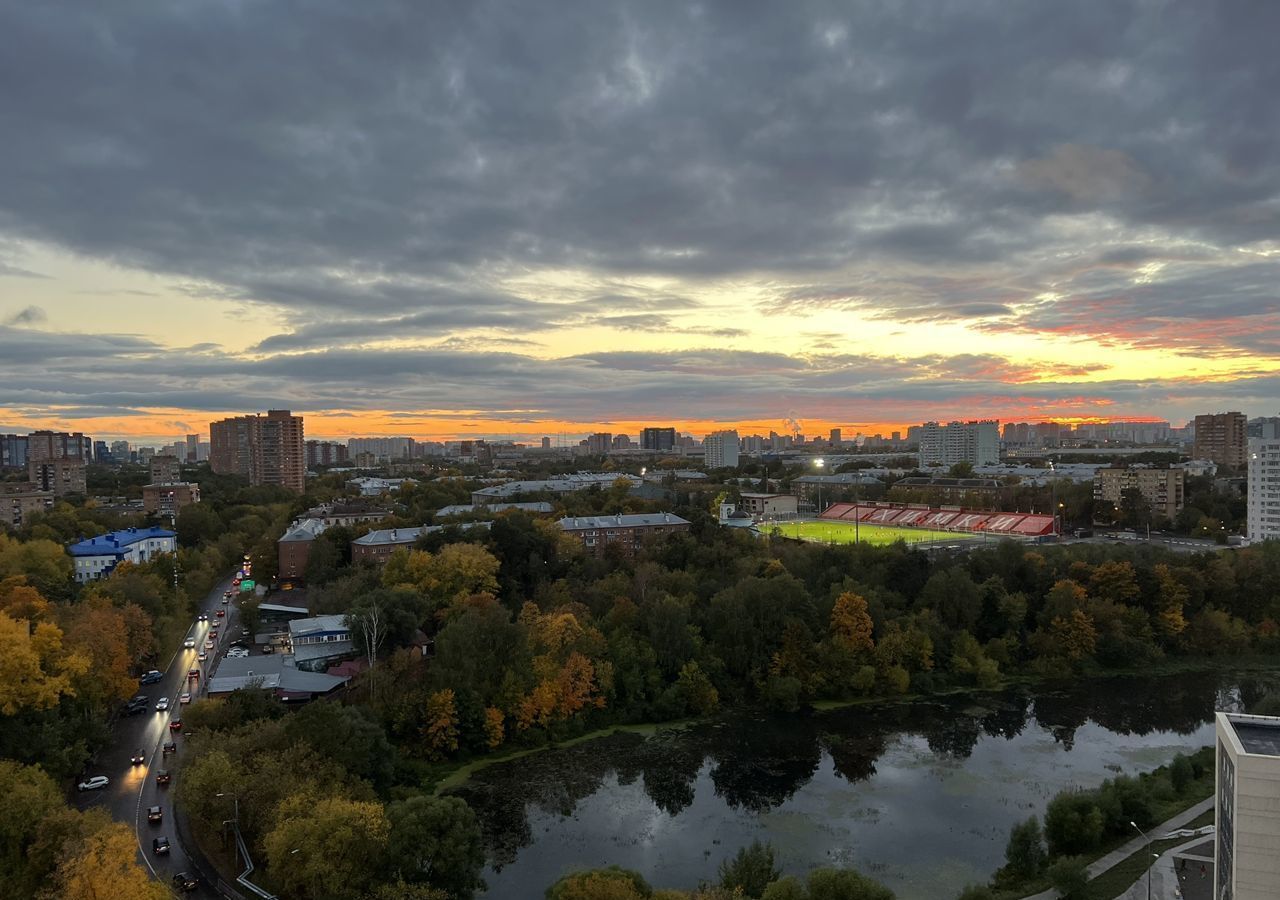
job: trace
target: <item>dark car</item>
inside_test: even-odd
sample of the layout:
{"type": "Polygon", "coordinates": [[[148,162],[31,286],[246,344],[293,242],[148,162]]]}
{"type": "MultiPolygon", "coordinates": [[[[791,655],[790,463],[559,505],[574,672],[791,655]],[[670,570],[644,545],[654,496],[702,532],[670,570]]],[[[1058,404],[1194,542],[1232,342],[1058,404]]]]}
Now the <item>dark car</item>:
{"type": "Polygon", "coordinates": [[[150,806],[147,811],[147,818],[150,823],[157,823],[163,820],[163,809],[159,806],[150,806]]]}
{"type": "Polygon", "coordinates": [[[143,685],[157,683],[163,679],[163,673],[157,670],[150,670],[139,678],[139,683],[143,685]]]}
{"type": "Polygon", "coordinates": [[[177,752],[177,745],[175,740],[168,740],[163,743],[162,752],[165,755],[177,752]]]}
{"type": "Polygon", "coordinates": [[[182,727],[182,719],[173,719],[169,724],[170,730],[174,732],[181,731],[182,727]]]}
{"type": "Polygon", "coordinates": [[[131,757],[131,761],[132,765],[140,765],[145,763],[146,755],[145,750],[141,748],[135,750],[131,757]]]}
{"type": "Polygon", "coordinates": [[[161,769],[156,771],[156,783],[159,785],[168,785],[171,781],[171,773],[165,769],[161,769]]]}
{"type": "Polygon", "coordinates": [[[170,849],[170,844],[168,838],[161,836],[153,839],[152,844],[153,853],[159,855],[168,854],[170,849]]]}
{"type": "Polygon", "coordinates": [[[147,703],[141,704],[132,704],[126,705],[122,711],[122,715],[129,716],[135,716],[147,711],[148,707],[147,703]]]}
{"type": "Polygon", "coordinates": [[[196,890],[198,886],[198,880],[193,874],[185,872],[181,872],[174,875],[171,881],[173,888],[182,892],[191,892],[196,890]]]}

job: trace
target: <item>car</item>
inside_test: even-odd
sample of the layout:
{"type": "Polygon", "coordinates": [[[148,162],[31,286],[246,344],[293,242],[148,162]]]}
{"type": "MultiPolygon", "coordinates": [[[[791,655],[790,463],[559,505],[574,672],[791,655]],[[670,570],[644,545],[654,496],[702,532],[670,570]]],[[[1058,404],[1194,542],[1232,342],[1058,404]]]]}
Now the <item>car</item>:
{"type": "Polygon", "coordinates": [[[149,807],[147,811],[147,818],[150,823],[157,823],[163,820],[163,810],[159,805],[149,807]]]}
{"type": "Polygon", "coordinates": [[[167,711],[169,708],[169,699],[166,697],[161,697],[155,705],[155,710],[161,712],[167,711]]]}
{"type": "Polygon", "coordinates": [[[241,629],[241,635],[244,637],[248,637],[251,633],[250,629],[246,627],[241,629]]]}
{"type": "Polygon", "coordinates": [[[197,656],[198,661],[204,663],[208,658],[208,653],[202,649],[197,656]]]}
{"type": "Polygon", "coordinates": [[[229,604],[231,598],[229,593],[225,596],[224,596],[221,602],[224,604],[229,604]]]}
{"type": "Polygon", "coordinates": [[[233,648],[227,652],[226,657],[232,659],[247,658],[250,654],[248,650],[241,648],[233,648]]]}
{"type": "Polygon", "coordinates": [[[132,697],[127,703],[129,705],[146,705],[150,702],[148,696],[140,694],[132,697]]]}
{"type": "Polygon", "coordinates": [[[183,692],[178,699],[179,704],[189,704],[191,701],[191,694],[188,692],[183,692]]]}
{"type": "Polygon", "coordinates": [[[212,650],[214,646],[214,642],[211,640],[206,640],[204,643],[203,648],[206,652],[212,650]]]}
{"type": "Polygon", "coordinates": [[[139,748],[134,751],[131,757],[131,761],[132,765],[139,765],[145,763],[146,757],[145,749],[139,748]]]}
{"type": "Polygon", "coordinates": [[[226,610],[220,608],[216,612],[217,617],[221,618],[226,616],[226,610]]]}
{"type": "Polygon", "coordinates": [[[197,622],[208,622],[208,614],[202,613],[197,616],[197,622]]]}
{"type": "Polygon", "coordinates": [[[132,704],[125,707],[122,712],[122,715],[131,717],[141,714],[147,710],[149,704],[132,704]]]}
{"type": "Polygon", "coordinates": [[[177,745],[175,740],[168,740],[163,743],[162,750],[163,755],[166,755],[177,752],[177,745]]]}
{"type": "Polygon", "coordinates": [[[174,889],[183,892],[191,892],[196,890],[198,886],[198,880],[193,874],[186,872],[179,872],[172,877],[171,882],[174,889]]]}
{"type": "Polygon", "coordinates": [[[275,651],[273,645],[268,644],[263,646],[262,650],[263,654],[273,654],[275,651]]]}
{"type": "Polygon", "coordinates": [[[198,668],[191,668],[188,673],[188,679],[198,679],[200,676],[200,672],[198,668]]]}
{"type": "Polygon", "coordinates": [[[153,854],[160,855],[169,854],[170,846],[169,840],[164,836],[153,838],[152,845],[153,854]]]}
{"type": "Polygon", "coordinates": [[[157,785],[168,785],[171,781],[171,773],[166,769],[161,769],[156,771],[156,781],[157,785]]]}
{"type": "Polygon", "coordinates": [[[179,717],[179,719],[173,719],[169,724],[169,728],[172,732],[176,732],[181,731],[182,727],[182,721],[179,717]]]}
{"type": "Polygon", "coordinates": [[[109,779],[105,775],[90,776],[77,785],[79,791],[83,792],[91,790],[96,790],[104,788],[109,784],[109,779]]]}
{"type": "Polygon", "coordinates": [[[196,645],[195,638],[187,638],[182,645],[186,649],[194,649],[196,645]]]}
{"type": "Polygon", "coordinates": [[[163,673],[157,670],[150,670],[142,675],[139,680],[140,685],[146,685],[156,683],[163,679],[163,673]]]}

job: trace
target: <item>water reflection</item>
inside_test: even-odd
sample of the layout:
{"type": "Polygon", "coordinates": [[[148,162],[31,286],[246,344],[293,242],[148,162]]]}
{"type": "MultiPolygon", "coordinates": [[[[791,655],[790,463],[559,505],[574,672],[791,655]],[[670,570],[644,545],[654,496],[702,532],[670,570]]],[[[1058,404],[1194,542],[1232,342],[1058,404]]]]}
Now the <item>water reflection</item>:
{"type": "Polygon", "coordinates": [[[480,770],[458,793],[475,808],[482,822],[492,870],[485,874],[495,897],[525,885],[545,886],[567,868],[614,863],[639,870],[657,886],[691,886],[713,875],[718,861],[755,837],[773,841],[790,871],[842,861],[879,873],[903,898],[947,895],[957,880],[983,880],[1000,861],[1009,825],[1044,807],[1052,792],[1074,784],[1095,784],[1116,770],[1153,769],[1179,750],[1210,744],[1214,708],[1236,708],[1266,691],[1269,681],[1204,674],[1163,678],[1123,678],[1049,690],[1004,692],[862,706],[812,715],[744,716],[647,739],[623,733],[480,770]]]}

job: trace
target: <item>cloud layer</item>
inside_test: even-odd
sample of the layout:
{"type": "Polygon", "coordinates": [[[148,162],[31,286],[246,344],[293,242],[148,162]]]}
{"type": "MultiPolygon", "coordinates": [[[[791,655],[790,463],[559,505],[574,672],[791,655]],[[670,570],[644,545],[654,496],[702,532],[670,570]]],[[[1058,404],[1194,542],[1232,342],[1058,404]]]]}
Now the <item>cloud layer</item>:
{"type": "Polygon", "coordinates": [[[910,3],[567,3],[556,11],[507,3],[299,2],[244,4],[199,0],[174,6],[0,3],[0,121],[7,123],[0,190],[0,405],[27,419],[56,410],[238,409],[290,403],[301,409],[408,410],[521,421],[776,419],[789,409],[834,421],[898,422],[1000,410],[1179,416],[1228,402],[1271,412],[1280,360],[1280,120],[1277,4],[1180,0],[1088,0],[1064,5],[977,0],[935,6],[925,18],[910,3]],[[232,348],[174,352],[176,342],[150,329],[145,300],[122,307],[117,333],[78,335],[51,304],[31,305],[24,284],[59,276],[25,266],[19,248],[31,242],[174,281],[184,298],[268,310],[280,326],[232,348]],[[1102,351],[1155,358],[1147,383],[1115,376],[1102,351]]]}

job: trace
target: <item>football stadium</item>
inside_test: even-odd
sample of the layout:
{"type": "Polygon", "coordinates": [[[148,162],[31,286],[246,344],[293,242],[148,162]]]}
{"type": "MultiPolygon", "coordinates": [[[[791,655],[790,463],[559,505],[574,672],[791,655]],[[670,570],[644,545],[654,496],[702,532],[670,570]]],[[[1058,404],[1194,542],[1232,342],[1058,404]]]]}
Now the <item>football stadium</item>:
{"type": "Polygon", "coordinates": [[[1042,514],[997,512],[883,503],[837,503],[828,508],[816,519],[785,521],[761,526],[761,530],[807,541],[833,543],[852,543],[856,541],[879,545],[903,541],[909,544],[935,544],[982,539],[1010,538],[1032,540],[1054,535],[1054,517],[1042,514]]]}

